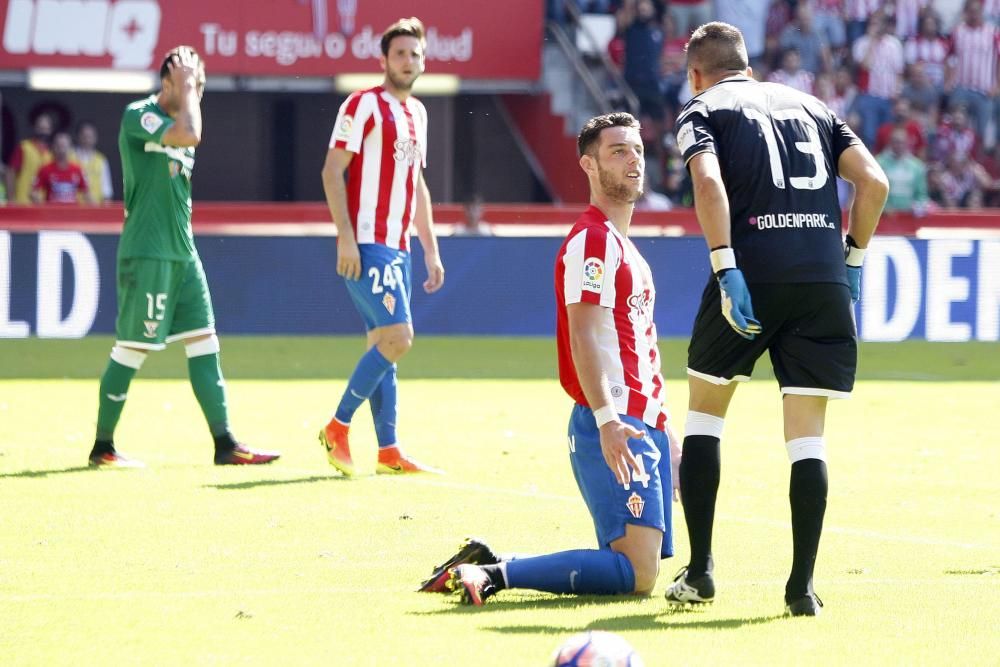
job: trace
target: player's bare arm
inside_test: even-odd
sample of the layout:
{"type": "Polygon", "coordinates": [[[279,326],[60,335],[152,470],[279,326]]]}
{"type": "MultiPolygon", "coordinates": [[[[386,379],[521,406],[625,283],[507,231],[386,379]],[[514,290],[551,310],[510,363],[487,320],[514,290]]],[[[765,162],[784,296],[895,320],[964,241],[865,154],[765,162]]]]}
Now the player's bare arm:
{"type": "MultiPolygon", "coordinates": [[[[567,306],[567,312],[572,356],[579,381],[589,404],[594,411],[614,405],[609,388],[607,374],[602,367],[598,335],[603,306],[586,303],[574,303],[567,306]]],[[[626,485],[630,482],[633,470],[639,476],[643,472],[627,444],[627,439],[642,437],[642,432],[619,420],[615,414],[615,418],[600,427],[600,438],[603,455],[607,464],[620,484],[626,485]]]]}
{"type": "Polygon", "coordinates": [[[849,215],[848,233],[859,248],[867,248],[876,228],[887,198],[889,190],[888,180],[879,164],[864,145],[852,145],[841,154],[838,163],[838,170],[841,177],[854,185],[856,193],[849,215]]]}
{"type": "Polygon", "coordinates": [[[730,218],[729,204],[717,156],[710,152],[702,152],[692,157],[688,164],[693,186],[693,193],[697,218],[710,249],[731,245],[730,218]]]}
{"type": "Polygon", "coordinates": [[[202,119],[200,103],[205,83],[205,72],[203,63],[196,53],[188,49],[181,48],[168,65],[170,72],[169,82],[172,101],[176,108],[168,110],[173,115],[176,110],[175,121],[163,134],[161,140],[164,145],[179,147],[194,147],[200,143],[202,136],[202,119]]]}
{"type": "Polygon", "coordinates": [[[361,273],[361,263],[360,254],[348,211],[346,185],[344,174],[355,154],[340,148],[332,148],[328,151],[322,171],[322,180],[328,207],[337,230],[337,249],[336,268],[338,275],[351,280],[359,280],[361,273]]]}
{"type": "Polygon", "coordinates": [[[414,217],[414,224],[424,252],[425,264],[428,276],[423,285],[425,292],[429,294],[437,291],[442,287],[444,280],[444,268],[440,258],[439,249],[434,228],[430,193],[425,181],[421,169],[417,186],[417,205],[414,217]]]}

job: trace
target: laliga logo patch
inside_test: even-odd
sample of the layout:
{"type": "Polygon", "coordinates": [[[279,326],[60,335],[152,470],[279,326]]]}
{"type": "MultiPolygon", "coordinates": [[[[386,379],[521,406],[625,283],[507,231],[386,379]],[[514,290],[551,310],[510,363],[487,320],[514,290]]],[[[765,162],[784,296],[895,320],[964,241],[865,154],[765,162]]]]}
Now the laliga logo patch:
{"type": "Polygon", "coordinates": [[[150,134],[154,134],[163,124],[163,118],[152,112],[145,112],[140,119],[140,125],[150,134]]]}
{"type": "Polygon", "coordinates": [[[383,298],[382,302],[384,306],[391,316],[394,314],[396,304],[396,300],[394,296],[390,293],[386,292],[383,298]]]}
{"type": "Polygon", "coordinates": [[[638,519],[641,518],[644,506],[644,500],[635,492],[633,492],[626,502],[626,506],[634,518],[638,519]]]}
{"type": "Polygon", "coordinates": [[[156,338],[159,321],[153,321],[147,320],[144,321],[145,331],[143,335],[147,338],[156,338]]]}
{"type": "Polygon", "coordinates": [[[682,156],[695,142],[693,126],[691,122],[686,122],[677,133],[677,144],[682,156]]]}
{"type": "Polygon", "coordinates": [[[600,293],[603,285],[604,269],[604,264],[600,259],[594,258],[588,258],[584,264],[583,271],[584,277],[582,287],[586,290],[600,293]]]}
{"type": "Polygon", "coordinates": [[[353,125],[353,116],[349,115],[345,115],[338,128],[337,129],[337,139],[345,140],[349,139],[351,130],[353,125]]]}

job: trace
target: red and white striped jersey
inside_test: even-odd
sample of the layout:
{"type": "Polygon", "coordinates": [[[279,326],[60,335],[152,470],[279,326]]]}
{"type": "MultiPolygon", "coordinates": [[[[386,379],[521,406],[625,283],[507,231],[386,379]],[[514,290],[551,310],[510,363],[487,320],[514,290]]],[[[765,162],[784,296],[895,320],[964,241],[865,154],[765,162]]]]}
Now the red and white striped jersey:
{"type": "Polygon", "coordinates": [[[870,95],[887,99],[894,99],[901,90],[901,77],[905,64],[902,44],[894,35],[884,35],[874,41],[868,35],[864,35],[852,45],[852,58],[859,64],[863,63],[871,50],[871,68],[866,70],[861,64],[862,73],[859,77],[859,88],[870,95]]]}
{"type": "Polygon", "coordinates": [[[557,342],[560,382],[574,402],[592,408],[603,407],[589,405],[580,383],[572,356],[567,306],[585,302],[602,307],[598,336],[602,369],[607,375],[615,412],[643,420],[646,424],[662,430],[668,417],[663,406],[664,385],[653,317],[655,290],[650,269],[632,242],[620,234],[598,207],[590,206],[577,221],[558,253],[555,268],[555,290],[557,302],[557,342]]]}
{"type": "Polygon", "coordinates": [[[844,11],[845,19],[849,21],[865,21],[881,7],[881,0],[844,0],[844,11]]]}
{"type": "Polygon", "coordinates": [[[920,15],[929,6],[929,0],[896,0],[895,7],[895,35],[901,40],[905,40],[918,34],[918,24],[920,15]]]}
{"type": "Polygon", "coordinates": [[[956,26],[952,34],[951,53],[953,57],[952,63],[956,70],[955,86],[990,94],[997,82],[997,63],[1000,56],[1000,30],[994,24],[984,23],[978,27],[973,27],[964,22],[956,26]]]}
{"type": "Polygon", "coordinates": [[[351,94],[340,108],[329,146],[356,153],[348,168],[347,195],[348,211],[358,244],[380,244],[391,248],[409,250],[409,228],[415,213],[418,181],[421,169],[426,166],[427,134],[427,115],[424,105],[412,96],[402,103],[381,86],[351,94]]]}
{"type": "Polygon", "coordinates": [[[950,47],[949,41],[941,37],[929,37],[918,36],[907,40],[904,46],[905,57],[907,64],[922,63],[929,79],[935,86],[939,87],[943,85],[945,68],[950,47]]]}
{"type": "Polygon", "coordinates": [[[794,73],[790,73],[786,70],[782,69],[776,69],[769,74],[768,81],[785,85],[804,93],[812,95],[814,92],[814,77],[812,73],[801,69],[794,73]]]}

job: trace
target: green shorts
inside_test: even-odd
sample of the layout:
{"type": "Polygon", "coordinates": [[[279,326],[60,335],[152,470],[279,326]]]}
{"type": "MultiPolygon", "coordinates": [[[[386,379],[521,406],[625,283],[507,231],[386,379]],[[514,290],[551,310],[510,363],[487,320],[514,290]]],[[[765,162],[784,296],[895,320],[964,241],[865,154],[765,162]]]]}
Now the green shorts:
{"type": "Polygon", "coordinates": [[[140,258],[124,258],[119,260],[117,276],[118,306],[116,325],[117,342],[132,347],[154,350],[163,349],[167,343],[186,338],[215,333],[215,319],[210,294],[202,264],[198,258],[188,261],[175,261],[140,258]]]}

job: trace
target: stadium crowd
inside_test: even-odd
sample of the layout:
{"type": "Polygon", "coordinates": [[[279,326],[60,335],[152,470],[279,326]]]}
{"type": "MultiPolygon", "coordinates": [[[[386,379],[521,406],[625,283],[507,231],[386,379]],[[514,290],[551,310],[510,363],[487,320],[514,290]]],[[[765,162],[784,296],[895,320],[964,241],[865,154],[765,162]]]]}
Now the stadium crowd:
{"type": "MultiPolygon", "coordinates": [[[[1000,18],[1000,0],[815,0],[572,0],[583,14],[607,14],[615,16],[617,31],[607,51],[638,98],[649,159],[647,163],[649,185],[676,205],[691,206],[690,182],[673,138],[673,120],[690,95],[686,78],[684,46],[693,28],[709,20],[722,20],[741,29],[756,79],[781,83],[817,96],[849,124],[877,156],[890,179],[892,194],[886,210],[908,210],[920,215],[933,208],[972,208],[1000,205],[1000,18]]],[[[568,22],[563,0],[550,0],[549,19],[568,22]]],[[[851,193],[842,182],[842,201],[846,205],[851,193]]]]}

